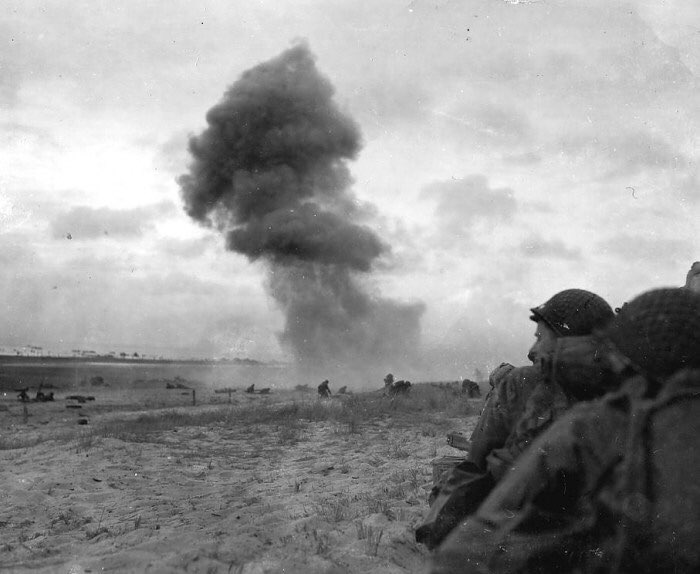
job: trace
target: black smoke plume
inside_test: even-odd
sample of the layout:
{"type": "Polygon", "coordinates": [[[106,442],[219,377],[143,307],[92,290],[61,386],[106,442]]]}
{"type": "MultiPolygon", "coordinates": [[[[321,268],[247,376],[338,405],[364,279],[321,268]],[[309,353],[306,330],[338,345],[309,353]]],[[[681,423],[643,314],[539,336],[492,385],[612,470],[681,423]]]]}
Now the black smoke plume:
{"type": "Polygon", "coordinates": [[[193,159],[188,173],[179,178],[186,211],[192,218],[225,234],[227,248],[269,265],[268,289],[287,315],[281,341],[303,365],[352,367],[359,363],[381,366],[413,355],[419,339],[419,323],[423,308],[421,304],[401,304],[373,295],[361,284],[362,277],[388,248],[366,224],[367,214],[349,189],[352,182],[346,162],[355,158],[360,148],[360,132],[357,124],[334,104],[332,83],[317,71],[314,58],[305,44],[298,44],[275,58],[244,72],[206,116],[208,126],[201,134],[190,138],[189,149],[193,159]]]}

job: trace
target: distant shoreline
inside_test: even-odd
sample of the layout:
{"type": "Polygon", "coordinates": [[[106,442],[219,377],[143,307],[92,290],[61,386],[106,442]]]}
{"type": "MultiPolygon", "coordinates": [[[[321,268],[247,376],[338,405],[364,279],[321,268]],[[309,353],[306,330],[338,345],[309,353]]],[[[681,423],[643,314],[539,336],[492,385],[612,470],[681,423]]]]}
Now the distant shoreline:
{"type": "Polygon", "coordinates": [[[20,364],[25,365],[45,365],[51,363],[69,364],[74,363],[87,364],[94,363],[103,364],[136,365],[152,364],[165,365],[229,365],[270,367],[281,365],[277,363],[268,363],[251,359],[179,359],[151,358],[100,356],[75,357],[71,356],[38,356],[16,355],[0,355],[0,365],[20,364]]]}

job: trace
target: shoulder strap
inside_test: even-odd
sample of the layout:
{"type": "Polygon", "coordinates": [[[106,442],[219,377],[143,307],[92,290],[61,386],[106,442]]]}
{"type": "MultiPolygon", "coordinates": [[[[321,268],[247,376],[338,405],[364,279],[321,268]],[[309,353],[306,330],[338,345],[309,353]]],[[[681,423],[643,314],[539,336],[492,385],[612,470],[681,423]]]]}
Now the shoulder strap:
{"type": "Polygon", "coordinates": [[[665,409],[687,401],[700,399],[697,389],[686,389],[668,396],[642,402],[633,408],[630,418],[624,464],[622,496],[620,503],[621,512],[615,572],[630,572],[644,570],[643,564],[645,553],[653,547],[655,541],[650,538],[651,530],[650,526],[654,518],[653,513],[657,495],[654,483],[653,454],[651,450],[651,422],[654,415],[665,409]]]}

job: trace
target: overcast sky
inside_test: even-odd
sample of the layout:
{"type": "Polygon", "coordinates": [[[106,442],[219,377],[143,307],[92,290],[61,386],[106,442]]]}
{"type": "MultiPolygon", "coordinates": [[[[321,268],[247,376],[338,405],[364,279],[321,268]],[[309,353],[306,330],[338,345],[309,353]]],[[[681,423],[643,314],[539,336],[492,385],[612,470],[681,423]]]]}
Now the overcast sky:
{"type": "Polygon", "coordinates": [[[335,87],[335,102],[359,124],[363,143],[357,159],[348,163],[356,197],[371,206],[371,227],[391,249],[362,280],[368,289],[401,302],[425,304],[421,319],[422,355],[430,376],[458,377],[507,361],[524,364],[534,329],[527,311],[563,288],[576,287],[596,291],[614,307],[648,288],[682,284],[691,262],[700,258],[700,97],[700,5],[694,0],[633,2],[595,1],[454,0],[361,2],[356,0],[41,2],[4,0],[0,34],[0,243],[2,323],[0,346],[38,345],[57,350],[135,351],[176,356],[247,356],[264,360],[290,358],[277,339],[285,318],[267,290],[264,264],[225,250],[223,237],[186,216],[176,178],[188,170],[187,137],[205,129],[205,115],[241,73],[305,39],[320,71],[335,87]]]}

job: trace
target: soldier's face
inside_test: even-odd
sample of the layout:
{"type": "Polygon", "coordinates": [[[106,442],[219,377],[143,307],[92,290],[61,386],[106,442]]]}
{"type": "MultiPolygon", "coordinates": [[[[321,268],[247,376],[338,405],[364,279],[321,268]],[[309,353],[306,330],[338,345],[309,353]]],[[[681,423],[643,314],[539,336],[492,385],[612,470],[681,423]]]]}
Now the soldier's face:
{"type": "Polygon", "coordinates": [[[538,364],[541,359],[551,354],[554,350],[557,336],[554,331],[547,326],[543,321],[538,321],[534,336],[536,340],[528,353],[528,357],[534,364],[538,364]]]}

